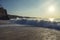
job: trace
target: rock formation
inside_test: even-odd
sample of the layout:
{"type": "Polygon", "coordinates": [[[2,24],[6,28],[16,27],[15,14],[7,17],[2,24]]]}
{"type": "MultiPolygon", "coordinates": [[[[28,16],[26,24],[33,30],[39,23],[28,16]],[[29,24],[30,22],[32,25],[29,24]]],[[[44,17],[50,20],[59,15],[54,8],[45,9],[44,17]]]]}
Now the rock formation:
{"type": "Polygon", "coordinates": [[[4,8],[0,6],[0,20],[9,20],[6,9],[4,9],[4,8]]]}

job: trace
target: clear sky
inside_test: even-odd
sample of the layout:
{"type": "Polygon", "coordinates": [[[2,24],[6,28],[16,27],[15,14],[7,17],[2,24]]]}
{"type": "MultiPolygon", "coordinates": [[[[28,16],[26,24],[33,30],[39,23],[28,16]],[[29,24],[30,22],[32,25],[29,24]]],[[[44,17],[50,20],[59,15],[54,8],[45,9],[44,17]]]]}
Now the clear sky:
{"type": "Polygon", "coordinates": [[[12,14],[22,16],[33,16],[31,17],[35,16],[33,17],[38,17],[51,18],[49,17],[55,18],[59,18],[60,16],[60,0],[0,0],[0,4],[2,4],[2,5],[6,10],[7,8],[8,14],[12,14]]]}

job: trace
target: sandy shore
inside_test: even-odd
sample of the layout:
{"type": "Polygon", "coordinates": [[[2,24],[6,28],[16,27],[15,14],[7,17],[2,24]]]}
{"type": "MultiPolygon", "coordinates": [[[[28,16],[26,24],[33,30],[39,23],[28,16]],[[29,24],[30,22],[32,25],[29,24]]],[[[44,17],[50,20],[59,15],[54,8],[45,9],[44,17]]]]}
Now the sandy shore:
{"type": "Polygon", "coordinates": [[[18,26],[11,26],[1,27],[0,25],[0,40],[60,40],[60,31],[50,29],[37,27],[30,27],[18,26]]]}

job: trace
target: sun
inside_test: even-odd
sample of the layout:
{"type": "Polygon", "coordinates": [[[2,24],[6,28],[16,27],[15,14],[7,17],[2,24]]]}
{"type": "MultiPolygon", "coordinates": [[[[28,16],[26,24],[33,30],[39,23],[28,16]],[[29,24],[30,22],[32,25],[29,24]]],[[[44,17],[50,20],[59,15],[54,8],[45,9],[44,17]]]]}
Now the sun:
{"type": "Polygon", "coordinates": [[[55,7],[56,6],[52,5],[48,7],[48,11],[52,13],[55,12],[55,7]]]}

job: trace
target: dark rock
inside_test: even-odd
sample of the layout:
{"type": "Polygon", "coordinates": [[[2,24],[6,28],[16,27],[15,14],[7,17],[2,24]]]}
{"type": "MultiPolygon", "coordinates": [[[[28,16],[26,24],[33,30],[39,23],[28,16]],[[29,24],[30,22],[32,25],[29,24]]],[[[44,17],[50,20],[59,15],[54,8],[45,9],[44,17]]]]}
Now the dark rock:
{"type": "Polygon", "coordinates": [[[7,13],[7,10],[2,7],[0,7],[0,20],[9,20],[7,13]]]}

